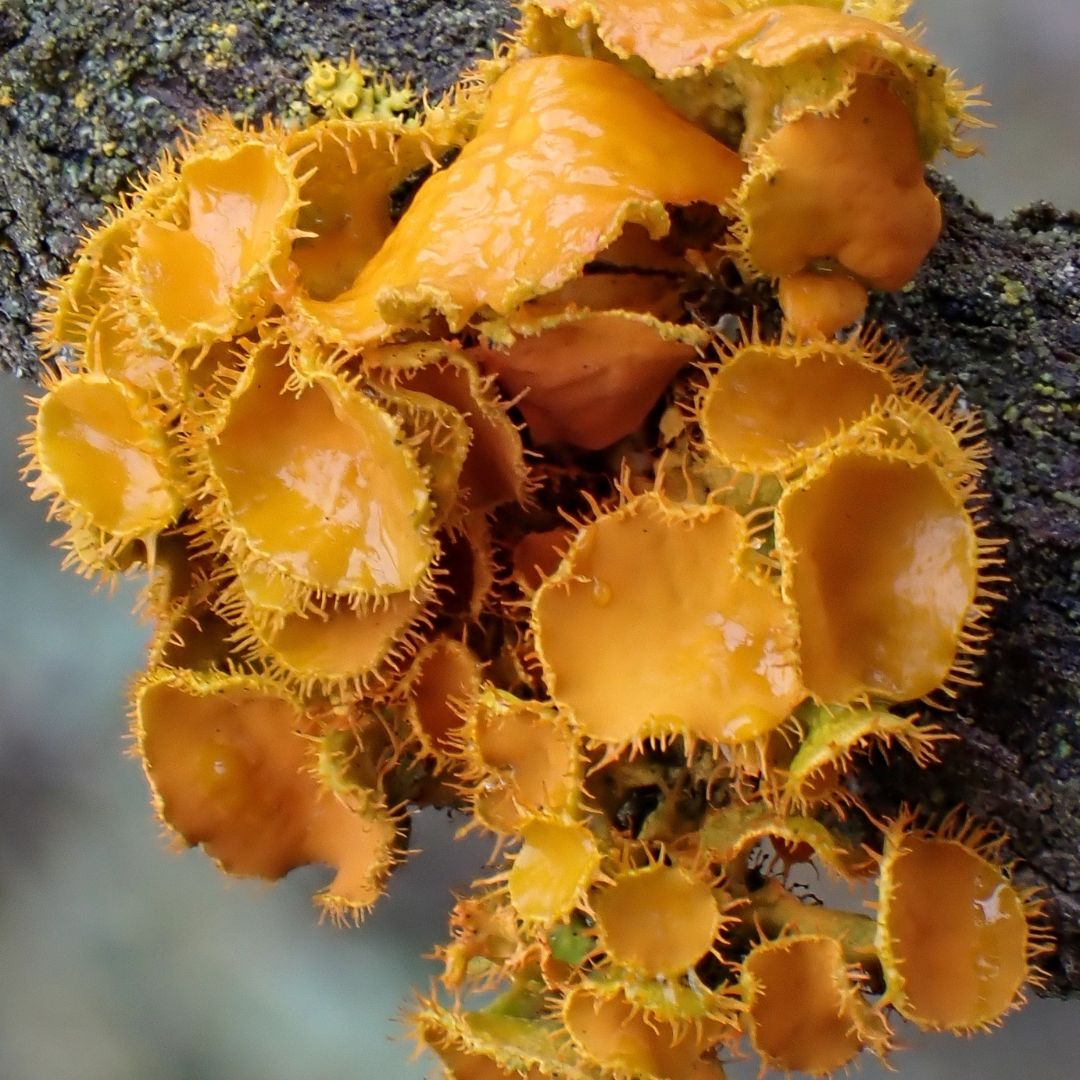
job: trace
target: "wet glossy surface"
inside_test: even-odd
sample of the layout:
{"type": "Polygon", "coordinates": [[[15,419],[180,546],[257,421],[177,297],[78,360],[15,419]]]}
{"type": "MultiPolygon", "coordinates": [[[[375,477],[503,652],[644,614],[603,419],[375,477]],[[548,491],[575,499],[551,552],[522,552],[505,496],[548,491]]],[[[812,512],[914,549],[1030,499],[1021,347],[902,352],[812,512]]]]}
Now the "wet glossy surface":
{"type": "Polygon", "coordinates": [[[815,1075],[830,1073],[846,1065],[862,1047],[854,1028],[856,1020],[853,1010],[854,987],[850,982],[840,947],[834,939],[801,937],[786,942],[778,941],[756,947],[747,958],[743,979],[752,1043],[766,1062],[779,1069],[807,1071],[815,1075]]]}
{"type": "Polygon", "coordinates": [[[896,386],[885,370],[860,361],[857,353],[843,347],[822,345],[820,349],[774,346],[749,346],[740,350],[711,375],[698,410],[707,447],[725,463],[750,471],[783,469],[825,440],[868,413],[875,400],[885,400],[896,386]]]}
{"type": "Polygon", "coordinates": [[[692,968],[711,948],[720,930],[720,913],[709,883],[678,867],[659,864],[646,868],[617,875],[614,883],[593,894],[591,904],[601,945],[615,963],[626,966],[644,978],[675,977],[692,968]]]}
{"type": "Polygon", "coordinates": [[[902,1015],[933,1027],[970,1028],[995,1021],[1013,1002],[1027,975],[1027,930],[1023,902],[998,868],[958,842],[909,836],[888,864],[886,886],[891,894],[882,932],[894,957],[902,1001],[897,1003],[902,1015]]]}
{"type": "Polygon", "coordinates": [[[780,724],[804,693],[795,661],[794,615],[770,586],[741,573],[735,563],[745,552],[745,526],[736,513],[723,507],[713,514],[668,508],[650,494],[589,525],[556,576],[541,588],[534,604],[534,625],[552,696],[569,707],[586,737],[619,745],[652,736],[684,734],[713,741],[738,742],[755,739],[780,724]]]}
{"type": "Polygon", "coordinates": [[[384,246],[364,268],[354,286],[331,304],[307,303],[306,308],[329,338],[359,344],[384,336],[400,314],[401,322],[435,307],[447,315],[452,327],[460,327],[480,309],[506,314],[528,297],[555,289],[577,273],[586,260],[613,241],[627,220],[645,222],[658,234],[668,227],[662,203],[723,202],[741,175],[741,163],[732,152],[675,114],[631,76],[609,65],[581,58],[544,57],[520,62],[498,81],[477,135],[452,166],[434,175],[424,186],[384,246]]]}
{"type": "Polygon", "coordinates": [[[139,403],[119,385],[101,377],[85,375],[68,378],[51,389],[41,403],[37,417],[36,454],[43,471],[40,484],[47,490],[55,489],[96,527],[114,535],[134,537],[152,533],[170,523],[180,509],[180,500],[169,479],[168,450],[163,433],[153,427],[151,415],[141,415],[139,403]]]}
{"type": "Polygon", "coordinates": [[[507,882],[510,901],[520,918],[549,925],[568,916],[583,896],[600,862],[600,852],[595,838],[586,823],[554,820],[535,820],[522,827],[522,847],[514,858],[507,882]]]}
{"type": "Polygon", "coordinates": [[[549,13],[562,13],[567,22],[592,21],[603,41],[619,56],[640,55],[660,76],[671,76],[691,68],[716,66],[739,56],[766,67],[782,65],[797,55],[816,48],[835,52],[865,40],[898,39],[898,35],[881,24],[813,5],[785,5],[738,14],[719,0],[539,0],[537,6],[549,13]]]}
{"type": "Polygon", "coordinates": [[[272,689],[261,690],[254,678],[218,676],[205,680],[181,673],[147,684],[139,695],[139,742],[150,782],[160,802],[162,818],[190,844],[198,844],[229,873],[274,879],[307,862],[327,862],[339,871],[327,893],[345,903],[363,907],[376,899],[396,830],[386,819],[354,813],[319,784],[313,771],[313,745],[303,736],[309,725],[295,704],[272,689]]]}
{"type": "Polygon", "coordinates": [[[970,517],[931,466],[854,454],[835,459],[820,476],[786,494],[777,509],[785,549],[795,553],[786,566],[789,593],[799,609],[804,677],[808,688],[823,701],[849,701],[865,690],[899,702],[925,696],[943,683],[957,653],[959,636],[975,594],[978,565],[975,534],[970,517]]]}
{"type": "Polygon", "coordinates": [[[413,453],[402,444],[396,423],[367,398],[330,380],[308,388],[297,396],[283,392],[288,371],[265,352],[253,364],[242,388],[230,404],[225,425],[209,449],[209,460],[227,494],[226,525],[239,529],[252,549],[301,581],[338,593],[361,592],[392,593],[410,589],[420,581],[435,552],[425,528],[430,500],[413,453]]]}

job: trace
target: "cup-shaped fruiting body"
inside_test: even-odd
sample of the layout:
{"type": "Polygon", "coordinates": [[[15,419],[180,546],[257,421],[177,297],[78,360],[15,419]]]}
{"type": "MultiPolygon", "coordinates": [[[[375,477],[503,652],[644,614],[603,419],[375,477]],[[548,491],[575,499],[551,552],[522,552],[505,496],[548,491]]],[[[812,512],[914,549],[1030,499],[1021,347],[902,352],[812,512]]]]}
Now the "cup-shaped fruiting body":
{"type": "MultiPolygon", "coordinates": [[[[916,129],[904,104],[885,79],[860,78],[852,94],[833,116],[806,115],[776,131],[762,142],[733,204],[740,219],[736,228],[742,256],[756,272],[773,278],[801,274],[820,265],[833,274],[818,281],[823,313],[822,333],[834,332],[830,284],[845,274],[862,284],[883,289],[898,289],[911,279],[941,232],[941,210],[937,199],[926,183],[916,129]]],[[[813,326],[813,319],[805,303],[800,308],[800,324],[813,326]]]]}
{"type": "Polygon", "coordinates": [[[716,944],[725,921],[708,876],[683,866],[655,863],[645,867],[623,870],[611,876],[611,884],[598,888],[590,898],[599,945],[613,964],[646,978],[672,977],[684,974],[710,953],[716,944]]]}
{"type": "Polygon", "coordinates": [[[430,527],[434,530],[456,528],[468,510],[462,482],[464,469],[472,448],[473,434],[465,416],[455,408],[427,394],[387,386],[372,381],[366,388],[376,402],[400,424],[404,440],[411,447],[426,477],[431,499],[430,527]]]}
{"type": "Polygon", "coordinates": [[[504,504],[526,501],[530,483],[521,436],[491,380],[482,376],[473,360],[451,345],[424,343],[371,350],[364,356],[365,369],[376,379],[387,378],[396,389],[425,395],[457,411],[463,417],[471,436],[458,483],[463,488],[461,506],[471,512],[484,512],[504,504]]]}
{"type": "Polygon", "coordinates": [[[473,814],[483,826],[500,834],[513,834],[524,821],[541,812],[571,812],[577,808],[581,794],[583,764],[575,735],[565,717],[549,703],[522,699],[487,685],[476,702],[460,733],[461,755],[467,783],[462,792],[471,798],[473,814]]]}
{"type": "Polygon", "coordinates": [[[866,1005],[837,941],[825,936],[796,934],[757,944],[743,962],[740,982],[747,1011],[745,1021],[751,1043],[766,1065],[786,1071],[801,1071],[813,1076],[826,1076],[847,1065],[866,1045],[880,1055],[888,1049],[889,1030],[883,1019],[866,1005]]]}
{"type": "Polygon", "coordinates": [[[178,193],[169,214],[143,219],[137,224],[128,284],[140,302],[147,321],[160,336],[178,348],[205,345],[249,326],[269,305],[271,294],[282,278],[294,236],[301,198],[293,160],[286,150],[280,133],[271,127],[256,133],[220,120],[193,137],[182,151],[178,193]]]}
{"type": "Polygon", "coordinates": [[[150,549],[155,536],[177,519],[182,507],[182,477],[160,415],[122,384],[100,374],[66,374],[50,382],[46,394],[34,402],[33,429],[24,442],[28,463],[26,467],[34,499],[51,499],[50,515],[68,524],[72,537],[67,547],[85,572],[109,571],[115,552],[130,541],[141,541],[150,549]]]}
{"type": "Polygon", "coordinates": [[[513,579],[526,595],[533,593],[542,583],[544,579],[556,570],[573,538],[575,531],[564,525],[553,529],[529,532],[514,545],[511,558],[513,579]]]}
{"type": "Polygon", "coordinates": [[[457,528],[441,534],[439,541],[441,550],[435,570],[440,573],[440,601],[442,610],[449,616],[461,619],[468,623],[476,623],[484,611],[493,604],[492,597],[496,582],[496,572],[493,539],[487,516],[482,511],[466,515],[457,528]]]}
{"type": "Polygon", "coordinates": [[[889,828],[882,857],[879,884],[877,948],[886,982],[886,1000],[906,1018],[924,1028],[966,1033],[997,1023],[1004,1014],[1024,1002],[1023,985],[1040,979],[1034,960],[1047,947],[1040,906],[1030,893],[1011,884],[1007,869],[997,861],[1001,841],[988,842],[986,832],[953,816],[937,831],[914,827],[911,817],[902,817],[889,828]]]}
{"type": "Polygon", "coordinates": [[[481,691],[483,668],[475,653],[464,643],[442,634],[421,648],[411,663],[400,688],[400,693],[405,703],[405,717],[412,737],[421,754],[429,755],[442,767],[449,767],[456,744],[455,736],[467,716],[473,711],[481,691]]]}
{"type": "Polygon", "coordinates": [[[854,708],[806,703],[797,712],[801,735],[796,751],[784,769],[781,796],[782,803],[806,810],[839,794],[834,788],[834,781],[852,768],[856,755],[866,754],[876,749],[886,751],[895,745],[909,753],[920,766],[926,766],[937,760],[936,743],[948,737],[937,725],[919,724],[917,717],[903,717],[881,708],[854,708]]]}
{"type": "Polygon", "coordinates": [[[516,913],[507,900],[506,895],[502,890],[463,898],[456,903],[449,916],[450,943],[436,949],[436,957],[442,962],[443,970],[440,980],[447,988],[456,991],[468,984],[492,985],[502,980],[515,957],[520,954],[522,941],[516,913]]]}
{"type": "Polygon", "coordinates": [[[644,1078],[651,1080],[724,1080],[724,1070],[715,1058],[703,1056],[731,1033],[726,1026],[707,1021],[691,1025],[681,1025],[657,1019],[644,1013],[632,1003],[618,986],[604,986],[585,983],[567,993],[562,1006],[563,1023],[583,1058],[600,1069],[605,1076],[644,1078]]]}
{"type": "Polygon", "coordinates": [[[306,695],[318,690],[333,697],[386,692],[399,675],[405,662],[423,642],[423,631],[430,626],[431,594],[402,592],[357,602],[340,597],[327,597],[301,610],[283,615],[249,605],[237,612],[238,622],[233,639],[249,662],[272,673],[282,683],[306,695]]]}
{"type": "Polygon", "coordinates": [[[277,879],[295,867],[314,862],[330,864],[336,876],[315,902],[336,915],[362,915],[377,899],[397,855],[400,829],[374,792],[357,787],[333,793],[318,780],[311,736],[313,719],[296,700],[265,677],[160,670],[141,679],[134,696],[135,735],[157,811],[165,824],[190,845],[200,845],[227,873],[277,879]]]}
{"type": "Polygon", "coordinates": [[[87,326],[82,351],[82,367],[87,371],[104,375],[123,384],[150,402],[166,405],[179,404],[184,397],[187,380],[186,365],[172,355],[173,350],[142,330],[136,314],[115,297],[110,297],[100,306],[87,326]]]}
{"type": "Polygon", "coordinates": [[[777,284],[777,298],[786,323],[795,337],[803,339],[830,339],[842,329],[859,321],[865,313],[869,299],[868,287],[841,269],[819,267],[781,276],[777,284]]]}
{"type": "Polygon", "coordinates": [[[331,300],[350,287],[359,273],[394,228],[392,192],[414,172],[428,165],[445,149],[419,129],[388,119],[358,121],[330,119],[288,135],[285,148],[297,157],[302,179],[300,194],[302,203],[297,222],[298,235],[289,256],[296,270],[294,287],[298,296],[318,301],[331,300]]]}
{"type": "Polygon", "coordinates": [[[705,339],[701,329],[664,322],[647,313],[619,310],[597,312],[570,310],[526,321],[519,315],[513,322],[516,340],[506,348],[494,344],[480,347],[473,351],[486,370],[495,374],[504,390],[516,398],[535,445],[564,442],[586,449],[601,449],[636,430],[679,369],[692,360],[705,339]]]}
{"type": "Polygon", "coordinates": [[[499,1001],[481,1010],[466,1012],[458,1006],[448,1010],[429,999],[409,1019],[421,1043],[435,1052],[444,1064],[448,1080],[598,1080],[595,1070],[580,1067],[572,1046],[553,1021],[539,1016],[515,1015],[500,1008],[499,1001]]]}
{"type": "Polygon", "coordinates": [[[50,356],[63,346],[73,347],[77,353],[85,345],[87,331],[93,319],[115,293],[114,276],[130,260],[137,224],[148,214],[158,212],[174,198],[178,185],[177,169],[172,155],[166,152],[156,168],[140,180],[135,192],[121,196],[117,207],[108,211],[100,224],[83,237],[73,258],[71,271],[50,285],[42,296],[42,307],[35,319],[38,343],[43,352],[50,356]]]}
{"type": "Polygon", "coordinates": [[[960,86],[933,54],[918,45],[896,21],[908,5],[896,0],[839,3],[834,0],[813,0],[802,4],[712,1],[674,4],[660,0],[529,0],[518,40],[527,52],[585,54],[624,64],[683,114],[748,152],[777,125],[790,122],[807,113],[829,114],[848,97],[854,80],[866,73],[886,76],[910,103],[911,116],[917,123],[922,157],[928,161],[942,148],[964,155],[973,152],[961,136],[965,127],[977,124],[968,112],[974,94],[960,86]]]}
{"type": "Polygon", "coordinates": [[[750,554],[746,521],[734,511],[722,506],[680,506],[648,492],[597,518],[580,531],[558,569],[537,592],[533,602],[533,628],[549,691],[574,717],[582,734],[593,742],[618,748],[650,739],[682,737],[720,743],[741,743],[759,738],[780,724],[805,695],[798,671],[794,614],[772,583],[745,567],[750,554]]]}
{"type": "Polygon", "coordinates": [[[738,802],[707,812],[695,841],[695,846],[702,856],[723,867],[730,877],[734,866],[742,875],[746,859],[759,844],[768,840],[774,849],[774,859],[788,869],[795,865],[816,861],[830,873],[845,879],[864,878],[873,866],[865,854],[840,840],[827,826],[810,817],[779,813],[762,800],[748,803],[738,802]]]}
{"type": "Polygon", "coordinates": [[[554,290],[579,273],[586,262],[614,240],[629,221],[645,224],[653,236],[663,235],[671,224],[664,204],[724,203],[741,176],[741,163],[733,153],[667,108],[634,78],[610,65],[584,58],[538,57],[514,64],[495,84],[477,134],[452,165],[428,179],[380,251],[366,264],[353,286],[331,302],[304,305],[326,339],[354,346],[371,343],[439,311],[457,331],[477,313],[507,314],[532,296],[554,290]]]}
{"type": "Polygon", "coordinates": [[[782,556],[784,592],[798,610],[803,677],[808,690],[821,702],[848,703],[870,694],[897,702],[923,697],[946,685],[957,666],[958,652],[971,650],[969,628],[979,620],[980,566],[987,557],[968,506],[970,491],[930,460],[907,447],[876,446],[844,439],[813,463],[784,493],[777,507],[777,547],[782,556]]]}
{"type": "Polygon", "coordinates": [[[582,901],[599,868],[601,853],[598,841],[585,822],[550,816],[538,816],[524,821],[521,826],[522,846],[514,856],[507,880],[508,895],[515,911],[525,923],[549,926],[567,917],[582,901]]]}
{"type": "Polygon", "coordinates": [[[198,447],[208,477],[204,515],[225,534],[224,549],[242,557],[248,551],[313,589],[357,598],[415,590],[428,576],[436,549],[428,526],[431,510],[427,481],[412,449],[402,441],[400,424],[359,389],[331,373],[314,374],[298,392],[289,390],[290,370],[273,348],[257,350],[198,447]]]}
{"type": "Polygon", "coordinates": [[[695,415],[701,426],[705,452],[722,463],[742,471],[787,473],[830,438],[870,413],[876,404],[882,403],[912,381],[895,373],[902,354],[872,336],[839,342],[759,341],[756,336],[723,352],[717,366],[708,368],[707,381],[695,404],[695,415]]]}
{"type": "Polygon", "coordinates": [[[236,627],[219,613],[220,593],[218,586],[219,561],[211,555],[192,551],[189,539],[181,528],[163,533],[155,546],[151,581],[140,599],[140,610],[154,621],[154,631],[150,643],[147,666],[150,670],[166,667],[200,672],[225,671],[239,660],[231,640],[236,627]]]}

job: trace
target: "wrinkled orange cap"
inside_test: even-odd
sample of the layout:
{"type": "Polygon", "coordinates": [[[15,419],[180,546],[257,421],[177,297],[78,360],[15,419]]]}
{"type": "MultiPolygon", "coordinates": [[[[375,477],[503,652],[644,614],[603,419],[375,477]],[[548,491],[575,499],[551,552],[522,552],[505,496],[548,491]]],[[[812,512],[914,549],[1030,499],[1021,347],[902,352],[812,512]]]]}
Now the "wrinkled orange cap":
{"type": "Polygon", "coordinates": [[[551,56],[525,60],[512,66],[496,84],[477,134],[451,166],[428,179],[383,247],[363,269],[354,286],[332,302],[305,304],[326,338],[352,345],[371,343],[437,309],[458,330],[479,311],[507,314],[531,296],[554,290],[578,273],[585,263],[614,240],[627,222],[644,223],[655,237],[665,234],[670,224],[664,205],[701,201],[721,206],[738,182],[743,166],[735,154],[673,112],[632,76],[606,63],[582,58],[551,56]]]}

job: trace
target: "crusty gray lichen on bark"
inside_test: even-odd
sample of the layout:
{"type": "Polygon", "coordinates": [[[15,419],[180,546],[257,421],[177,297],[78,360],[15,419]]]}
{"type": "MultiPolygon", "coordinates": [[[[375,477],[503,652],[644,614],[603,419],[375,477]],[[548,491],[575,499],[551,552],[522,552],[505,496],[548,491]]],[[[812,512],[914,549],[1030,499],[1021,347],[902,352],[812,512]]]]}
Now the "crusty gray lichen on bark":
{"type": "MultiPolygon", "coordinates": [[[[960,385],[964,400],[983,412],[991,451],[987,533],[1007,538],[1008,597],[995,611],[980,687],[962,695],[954,711],[936,718],[957,735],[939,766],[921,773],[897,760],[862,777],[866,795],[887,812],[903,800],[940,811],[960,803],[1007,830],[1024,878],[1046,889],[1060,947],[1049,965],[1055,992],[1080,992],[1080,348],[1080,217],[1039,205],[997,222],[941,183],[947,223],[944,235],[911,289],[876,299],[872,314],[937,381],[960,385]]],[[[302,84],[309,58],[356,55],[372,66],[406,75],[437,93],[512,22],[508,3],[363,0],[155,0],[151,3],[86,5],[75,0],[0,0],[0,365],[32,379],[36,362],[28,325],[40,287],[65,268],[83,226],[199,112],[229,110],[252,118],[303,106],[302,84]]]]}

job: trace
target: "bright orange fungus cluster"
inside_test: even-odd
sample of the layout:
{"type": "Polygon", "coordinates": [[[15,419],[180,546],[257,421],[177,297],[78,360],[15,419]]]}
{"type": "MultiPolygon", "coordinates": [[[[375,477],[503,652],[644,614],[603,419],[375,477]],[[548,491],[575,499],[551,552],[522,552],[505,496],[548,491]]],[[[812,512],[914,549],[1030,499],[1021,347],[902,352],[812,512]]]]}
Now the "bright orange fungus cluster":
{"type": "Polygon", "coordinates": [[[298,129],[209,118],[85,239],[69,274],[51,288],[39,329],[50,367],[26,445],[32,490],[66,526],[67,562],[91,576],[148,570],[144,607],[157,629],[132,701],[133,734],[161,821],[232,874],[275,878],[313,861],[334,871],[315,903],[339,920],[362,916],[406,853],[409,815],[419,805],[455,806],[497,839],[502,869],[455,905],[441,982],[412,1012],[414,1030],[456,1080],[639,1078],[720,1080],[724,1060],[751,1050],[765,1066],[825,1076],[861,1054],[888,1055],[893,1012],[925,1028],[965,1033],[991,1025],[1020,1002],[1048,940],[1038,901],[1011,883],[996,840],[955,813],[934,827],[910,813],[883,825],[869,818],[848,780],[858,757],[892,747],[928,764],[943,734],[911,706],[972,679],[1000,549],[979,530],[979,424],[950,394],[929,392],[895,345],[861,322],[869,290],[903,287],[935,241],[942,219],[923,167],[940,149],[962,152],[970,96],[899,23],[906,0],[526,0],[516,36],[435,106],[331,115],[298,129]],[[794,883],[806,866],[847,881],[877,878],[872,914],[823,907],[794,883]],[[740,296],[775,285],[782,321],[762,312],[735,334],[702,318],[702,296],[740,296]]]}

